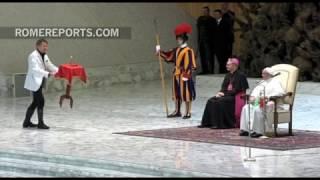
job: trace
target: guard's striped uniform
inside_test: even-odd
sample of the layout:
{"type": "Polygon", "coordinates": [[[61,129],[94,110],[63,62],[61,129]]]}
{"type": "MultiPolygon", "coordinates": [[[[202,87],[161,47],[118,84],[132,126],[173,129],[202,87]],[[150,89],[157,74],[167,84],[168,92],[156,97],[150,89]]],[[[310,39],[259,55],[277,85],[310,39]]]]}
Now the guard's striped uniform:
{"type": "Polygon", "coordinates": [[[172,96],[173,100],[180,100],[188,102],[195,100],[196,96],[196,93],[193,79],[192,78],[192,71],[196,69],[196,63],[194,53],[192,49],[188,47],[181,48],[179,47],[166,52],[161,51],[161,57],[165,59],[167,61],[165,62],[170,62],[175,64],[175,67],[173,71],[172,82],[172,92],[173,90],[172,96]]]}

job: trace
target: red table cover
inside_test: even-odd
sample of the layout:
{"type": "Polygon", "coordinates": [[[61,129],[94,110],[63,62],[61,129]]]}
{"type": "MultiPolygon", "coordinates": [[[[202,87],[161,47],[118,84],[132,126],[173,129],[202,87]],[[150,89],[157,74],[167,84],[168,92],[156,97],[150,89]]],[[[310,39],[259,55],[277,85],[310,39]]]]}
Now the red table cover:
{"type": "Polygon", "coordinates": [[[74,77],[79,77],[82,81],[86,83],[87,81],[87,77],[86,72],[83,66],[82,66],[78,64],[61,64],[58,71],[55,75],[56,78],[63,78],[67,80],[68,80],[69,84],[71,84],[73,76],[74,77]]]}

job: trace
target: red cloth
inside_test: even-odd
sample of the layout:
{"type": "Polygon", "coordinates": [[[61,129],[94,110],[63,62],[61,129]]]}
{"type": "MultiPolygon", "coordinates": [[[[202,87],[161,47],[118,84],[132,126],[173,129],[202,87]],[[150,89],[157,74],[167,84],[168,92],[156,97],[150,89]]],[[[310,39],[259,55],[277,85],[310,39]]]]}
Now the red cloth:
{"type": "Polygon", "coordinates": [[[242,96],[246,94],[246,91],[242,91],[238,93],[237,93],[235,97],[235,113],[236,123],[235,127],[238,128],[240,128],[240,124],[241,114],[242,109],[246,102],[245,100],[242,96]]]}
{"type": "Polygon", "coordinates": [[[59,70],[58,71],[55,75],[56,78],[63,78],[68,80],[69,84],[71,84],[73,76],[74,77],[79,77],[82,81],[86,83],[87,81],[87,77],[85,69],[81,65],[77,64],[63,64],[59,66],[59,70]]]}

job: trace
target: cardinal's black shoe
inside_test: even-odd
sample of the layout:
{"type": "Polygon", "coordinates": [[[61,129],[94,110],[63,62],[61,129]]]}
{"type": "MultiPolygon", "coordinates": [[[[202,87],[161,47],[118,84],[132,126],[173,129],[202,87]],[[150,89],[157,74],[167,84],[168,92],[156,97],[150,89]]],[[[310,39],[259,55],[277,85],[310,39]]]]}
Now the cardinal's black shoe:
{"type": "Polygon", "coordinates": [[[218,127],[217,126],[214,126],[210,127],[210,129],[218,129],[218,127]]]}
{"type": "Polygon", "coordinates": [[[199,125],[199,126],[196,127],[200,128],[207,128],[207,126],[199,125]]]}

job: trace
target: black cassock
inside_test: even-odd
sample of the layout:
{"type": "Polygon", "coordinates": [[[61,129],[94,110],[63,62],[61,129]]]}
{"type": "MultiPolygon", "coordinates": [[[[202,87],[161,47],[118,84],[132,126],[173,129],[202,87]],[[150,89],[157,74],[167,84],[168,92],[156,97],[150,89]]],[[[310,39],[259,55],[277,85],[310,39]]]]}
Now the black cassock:
{"type": "Polygon", "coordinates": [[[233,73],[233,74],[229,73],[225,75],[220,92],[224,92],[224,96],[217,98],[218,97],[213,97],[208,100],[206,105],[202,119],[201,126],[209,127],[224,128],[235,128],[235,98],[236,94],[249,88],[248,82],[246,76],[238,70],[233,73]]]}

